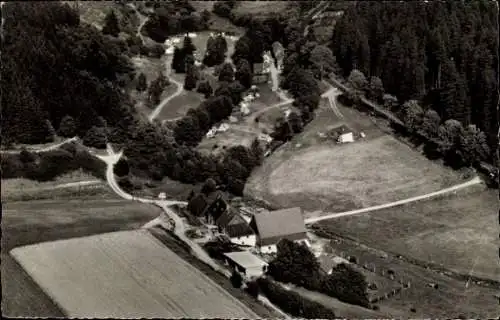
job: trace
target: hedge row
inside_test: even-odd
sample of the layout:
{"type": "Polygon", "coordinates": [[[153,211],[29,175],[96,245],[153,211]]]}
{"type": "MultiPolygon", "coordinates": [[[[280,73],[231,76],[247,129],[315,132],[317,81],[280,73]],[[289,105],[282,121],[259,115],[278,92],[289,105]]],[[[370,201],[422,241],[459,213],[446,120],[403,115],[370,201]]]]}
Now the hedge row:
{"type": "Polygon", "coordinates": [[[50,181],[63,174],[77,170],[81,168],[86,172],[100,179],[105,179],[106,165],[104,162],[92,156],[89,152],[73,143],[62,146],[59,150],[53,150],[41,153],[36,153],[24,150],[17,154],[3,154],[1,158],[1,173],[2,179],[23,178],[39,181],[50,181]]]}
{"type": "Polygon", "coordinates": [[[266,278],[260,278],[256,280],[260,290],[272,303],[277,305],[283,311],[295,317],[299,317],[309,319],[334,319],[335,317],[333,310],[327,308],[321,304],[305,298],[295,292],[287,290],[266,278]]]}

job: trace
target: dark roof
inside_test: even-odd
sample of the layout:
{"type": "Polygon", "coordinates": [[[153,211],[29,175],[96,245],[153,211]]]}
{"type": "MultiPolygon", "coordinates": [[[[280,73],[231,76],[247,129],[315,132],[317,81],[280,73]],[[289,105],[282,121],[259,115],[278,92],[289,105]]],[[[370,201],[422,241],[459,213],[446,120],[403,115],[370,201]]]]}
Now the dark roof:
{"type": "Polygon", "coordinates": [[[199,216],[203,213],[206,208],[208,204],[204,195],[200,193],[200,194],[193,196],[193,197],[189,202],[188,206],[191,213],[197,216],[199,216]]]}
{"type": "Polygon", "coordinates": [[[256,214],[253,216],[251,224],[259,236],[259,241],[261,245],[275,244],[281,239],[298,240],[304,238],[307,232],[305,226],[301,208],[297,207],[256,214]]]}
{"type": "Polygon", "coordinates": [[[234,237],[245,236],[254,234],[253,230],[249,226],[245,220],[232,208],[229,208],[217,219],[216,224],[217,226],[225,231],[229,237],[234,238],[234,237]]]}
{"type": "Polygon", "coordinates": [[[217,221],[221,215],[226,210],[224,207],[224,211],[218,210],[214,210],[216,203],[220,203],[227,208],[228,206],[222,192],[218,191],[214,191],[216,192],[213,192],[207,196],[207,201],[208,205],[205,210],[205,211],[209,211],[204,213],[207,214],[207,213],[211,215],[214,221],[217,221]]]}

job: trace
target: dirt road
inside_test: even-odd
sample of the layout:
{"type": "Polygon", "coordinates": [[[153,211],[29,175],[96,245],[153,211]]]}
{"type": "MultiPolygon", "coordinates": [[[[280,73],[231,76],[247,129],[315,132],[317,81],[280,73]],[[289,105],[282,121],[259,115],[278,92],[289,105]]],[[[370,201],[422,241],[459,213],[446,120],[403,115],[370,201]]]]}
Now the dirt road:
{"type": "Polygon", "coordinates": [[[448,193],[482,183],[483,183],[481,179],[476,176],[476,177],[466,182],[447,188],[434,192],[419,196],[409,198],[393,202],[361,209],[353,210],[345,212],[328,214],[323,216],[305,219],[305,224],[312,224],[321,221],[325,220],[338,218],[346,216],[361,214],[392,207],[401,205],[413,202],[426,199],[448,193]]]}
{"type": "Polygon", "coordinates": [[[227,276],[228,271],[220,268],[199,245],[195,243],[185,236],[185,230],[186,228],[183,220],[172,210],[169,207],[176,204],[187,205],[187,203],[183,201],[176,201],[162,200],[138,198],[131,195],[122,190],[116,181],[114,173],[114,165],[118,162],[124,152],[121,151],[115,154],[111,147],[108,143],[107,147],[108,155],[96,156],[107,164],[106,178],[110,186],[116,194],[125,199],[156,205],[162,209],[165,214],[146,224],[147,227],[152,227],[158,225],[164,226],[167,225],[167,217],[173,220],[175,224],[174,233],[184,242],[189,245],[194,255],[199,259],[209,265],[215,270],[223,273],[227,276]]]}
{"type": "Polygon", "coordinates": [[[136,34],[141,40],[142,44],[145,44],[145,41],[143,35],[141,34],[141,30],[145,24],[146,24],[149,19],[149,17],[146,17],[143,15],[138,11],[136,6],[132,3],[128,3],[127,5],[134,9],[138,18],[139,18],[140,24],[137,29],[137,33],[136,34]]]}
{"type": "MultiPolygon", "coordinates": [[[[65,140],[59,143],[54,144],[49,146],[41,147],[37,148],[27,147],[26,150],[32,152],[36,153],[40,153],[49,151],[57,149],[63,145],[68,143],[77,141],[79,137],[74,137],[65,140]]],[[[0,150],[0,154],[17,154],[21,152],[21,150],[0,150]]]]}
{"type": "MultiPolygon", "coordinates": [[[[160,103],[152,112],[149,117],[149,121],[152,122],[161,112],[163,108],[168,102],[182,93],[184,89],[183,88],[183,84],[182,84],[171,77],[169,77],[170,82],[176,85],[177,89],[176,90],[173,94],[166,98],[162,101],[160,103]]],[[[166,71],[167,78],[170,74],[170,68],[171,60],[172,56],[167,56],[165,63],[166,71]]]]}

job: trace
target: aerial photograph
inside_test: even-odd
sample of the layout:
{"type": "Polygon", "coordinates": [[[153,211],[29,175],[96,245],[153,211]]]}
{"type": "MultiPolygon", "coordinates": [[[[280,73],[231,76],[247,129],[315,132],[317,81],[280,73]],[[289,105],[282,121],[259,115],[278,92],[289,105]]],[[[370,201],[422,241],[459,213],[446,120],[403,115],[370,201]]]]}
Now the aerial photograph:
{"type": "Polygon", "coordinates": [[[2,316],[7,318],[252,319],[500,319],[499,68],[499,4],[493,0],[322,1],[202,1],[174,0],[162,1],[1,1],[0,81],[1,257],[2,316]]]}

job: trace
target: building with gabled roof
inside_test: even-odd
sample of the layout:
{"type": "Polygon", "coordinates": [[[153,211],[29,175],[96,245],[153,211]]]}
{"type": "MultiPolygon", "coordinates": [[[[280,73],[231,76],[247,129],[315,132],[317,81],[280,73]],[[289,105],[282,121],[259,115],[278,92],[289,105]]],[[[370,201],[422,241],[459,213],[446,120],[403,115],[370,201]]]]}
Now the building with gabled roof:
{"type": "Polygon", "coordinates": [[[234,252],[224,253],[225,259],[227,264],[229,265],[235,270],[239,272],[248,278],[259,277],[267,271],[268,264],[262,260],[258,257],[247,251],[243,251],[241,252],[234,252]]]}
{"type": "Polygon", "coordinates": [[[232,243],[249,246],[255,246],[256,242],[256,237],[254,231],[250,227],[246,221],[237,211],[230,206],[215,222],[218,228],[220,233],[227,235],[232,243]]]}
{"type": "Polygon", "coordinates": [[[309,246],[307,235],[307,231],[305,227],[302,210],[299,206],[294,208],[291,208],[256,214],[251,219],[250,226],[256,234],[256,244],[262,253],[272,253],[277,252],[277,243],[283,239],[304,243],[309,246]]]}

